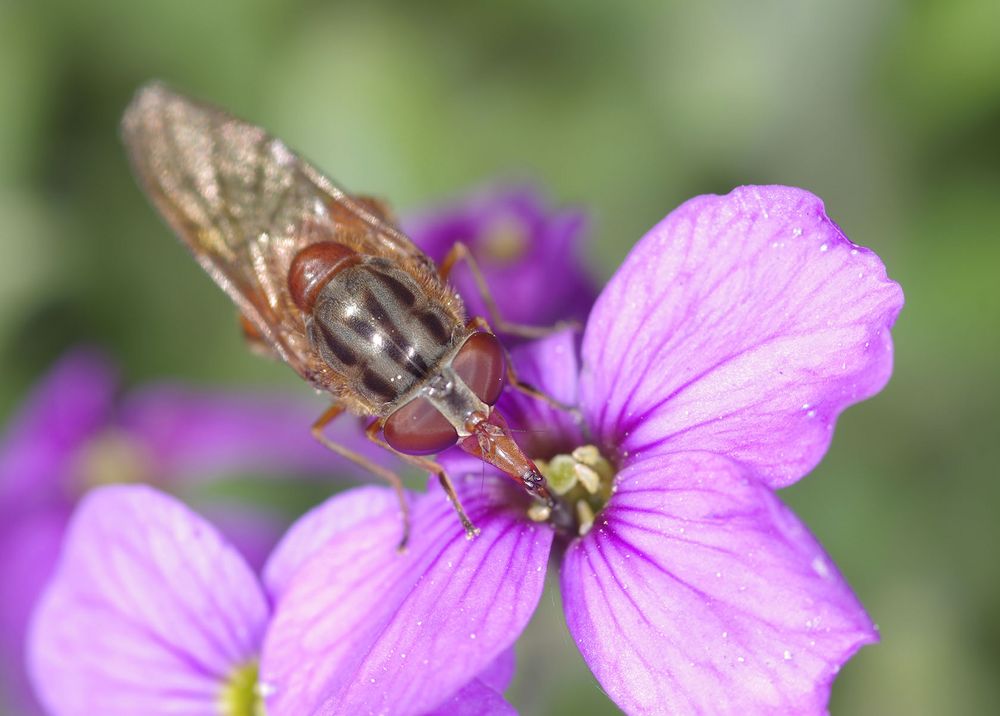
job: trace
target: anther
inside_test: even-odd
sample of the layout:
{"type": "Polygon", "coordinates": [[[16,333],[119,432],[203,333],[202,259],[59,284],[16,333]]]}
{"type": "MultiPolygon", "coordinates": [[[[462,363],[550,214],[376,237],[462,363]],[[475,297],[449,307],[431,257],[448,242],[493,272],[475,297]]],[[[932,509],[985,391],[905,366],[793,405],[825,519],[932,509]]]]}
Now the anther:
{"type": "Polygon", "coordinates": [[[548,499],[543,502],[537,502],[528,508],[528,517],[534,521],[550,523],[556,530],[571,535],[583,536],[591,530],[597,515],[613,494],[615,471],[613,466],[592,444],[576,447],[570,454],[560,454],[547,461],[535,460],[536,464],[548,485],[548,489],[542,487],[548,499]]]}

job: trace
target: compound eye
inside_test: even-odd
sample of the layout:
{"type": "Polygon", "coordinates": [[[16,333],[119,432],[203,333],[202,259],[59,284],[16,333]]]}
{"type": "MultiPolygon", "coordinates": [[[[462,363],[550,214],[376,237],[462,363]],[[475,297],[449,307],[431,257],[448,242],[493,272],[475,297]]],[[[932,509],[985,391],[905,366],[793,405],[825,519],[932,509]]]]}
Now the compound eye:
{"type": "Polygon", "coordinates": [[[394,449],[405,454],[422,455],[440,452],[455,444],[458,438],[457,431],[431,403],[424,398],[416,398],[392,413],[383,425],[383,434],[387,443],[394,449]]]}
{"type": "Polygon", "coordinates": [[[491,406],[495,404],[501,394],[505,369],[505,355],[499,340],[492,334],[485,332],[472,333],[453,360],[452,368],[473,392],[485,403],[491,406]]]}

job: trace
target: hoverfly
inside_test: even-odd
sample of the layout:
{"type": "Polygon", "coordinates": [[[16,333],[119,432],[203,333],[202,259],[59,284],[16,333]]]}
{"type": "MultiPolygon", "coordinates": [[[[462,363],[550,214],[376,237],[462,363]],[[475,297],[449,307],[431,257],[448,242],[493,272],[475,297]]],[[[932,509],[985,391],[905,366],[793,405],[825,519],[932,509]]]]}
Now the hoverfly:
{"type": "Polygon", "coordinates": [[[368,438],[439,478],[471,539],[478,532],[465,512],[445,470],[428,456],[456,444],[515,479],[525,490],[551,508],[556,505],[540,472],[514,441],[503,417],[493,408],[505,383],[542,399],[552,400],[518,380],[503,348],[482,317],[466,321],[462,301],[446,282],[454,262],[466,258],[494,314],[481,273],[460,243],[438,267],[394,226],[380,202],[347,194],[279,140],[258,127],[153,83],[140,89],[123,116],[122,133],[135,174],[149,198],[203,268],[237,305],[250,347],[285,360],[304,380],[333,397],[332,406],[312,425],[313,434],[328,448],[389,481],[399,497],[404,521],[402,547],[409,534],[409,513],[399,476],[324,435],[324,428],[344,411],[373,418],[366,431],[368,438]]]}

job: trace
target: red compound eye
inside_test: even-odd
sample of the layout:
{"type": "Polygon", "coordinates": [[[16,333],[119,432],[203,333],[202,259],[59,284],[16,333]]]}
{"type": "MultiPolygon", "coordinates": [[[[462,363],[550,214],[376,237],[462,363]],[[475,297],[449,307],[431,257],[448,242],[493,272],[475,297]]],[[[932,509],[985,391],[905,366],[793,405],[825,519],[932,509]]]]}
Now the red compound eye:
{"type": "Polygon", "coordinates": [[[494,335],[484,332],[476,332],[469,337],[453,360],[452,367],[459,376],[474,393],[485,403],[492,406],[498,399],[502,389],[505,370],[505,356],[502,346],[494,335]]]}
{"type": "Polygon", "coordinates": [[[386,442],[394,449],[402,453],[414,455],[432,454],[442,451],[455,444],[458,438],[456,430],[432,404],[424,398],[416,398],[392,413],[383,425],[383,432],[386,442]]]}

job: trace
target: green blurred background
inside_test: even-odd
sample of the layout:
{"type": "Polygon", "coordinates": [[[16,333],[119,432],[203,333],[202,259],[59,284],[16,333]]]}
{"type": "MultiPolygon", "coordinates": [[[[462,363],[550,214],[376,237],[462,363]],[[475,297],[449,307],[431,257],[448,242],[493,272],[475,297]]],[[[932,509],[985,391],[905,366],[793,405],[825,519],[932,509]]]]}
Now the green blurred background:
{"type": "MultiPolygon", "coordinates": [[[[284,0],[15,2],[0,1],[0,416],[7,416],[61,351],[81,341],[99,343],[119,361],[129,384],[167,377],[230,387],[279,384],[303,392],[291,372],[249,355],[237,333],[231,306],[169,234],[133,184],[117,136],[118,117],[137,85],[154,76],[266,125],[351,189],[383,195],[405,212],[505,177],[534,179],[559,202],[585,206],[594,216],[589,258],[602,282],[646,229],[686,198],[747,183],[782,183],[806,187],[824,198],[829,212],[853,239],[878,251],[908,297],[896,331],[897,370],[886,392],[842,417],[830,454],[813,475],[783,494],[821,539],[880,625],[884,642],[865,649],[845,668],[834,688],[832,711],[845,714],[997,713],[1000,708],[1000,421],[997,417],[1000,297],[1000,5],[994,0],[641,3],[515,1],[487,9],[462,2],[341,4],[284,0]]],[[[511,700],[527,714],[616,713],[576,655],[551,589],[525,642],[511,700]]]]}

